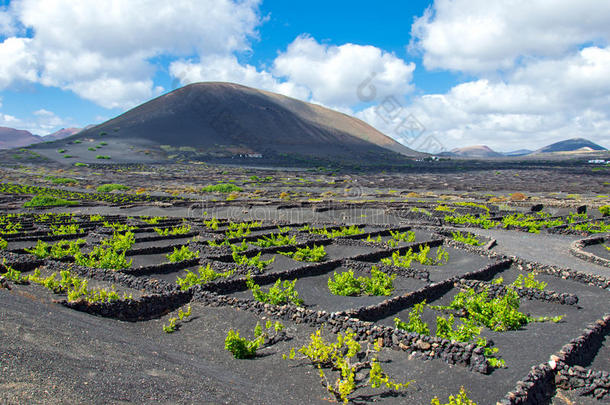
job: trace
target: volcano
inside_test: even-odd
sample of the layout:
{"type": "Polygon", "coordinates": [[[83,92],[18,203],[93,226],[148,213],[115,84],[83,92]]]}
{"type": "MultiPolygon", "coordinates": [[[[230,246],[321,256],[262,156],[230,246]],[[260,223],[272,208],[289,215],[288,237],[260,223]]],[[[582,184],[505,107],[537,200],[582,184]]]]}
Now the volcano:
{"type": "Polygon", "coordinates": [[[166,157],[183,153],[200,156],[246,156],[250,157],[293,156],[371,162],[401,161],[406,157],[414,157],[424,155],[406,147],[360,120],[350,116],[318,105],[305,102],[281,95],[232,83],[207,82],[188,85],[147,102],[95,127],[86,129],[71,137],[35,147],[47,156],[61,161],[60,157],[50,149],[62,148],[80,162],[93,161],[98,153],[108,154],[113,162],[140,161],[160,159],[164,150],[166,157]],[[102,141],[107,145],[98,151],[91,152],[91,145],[102,141]]]}

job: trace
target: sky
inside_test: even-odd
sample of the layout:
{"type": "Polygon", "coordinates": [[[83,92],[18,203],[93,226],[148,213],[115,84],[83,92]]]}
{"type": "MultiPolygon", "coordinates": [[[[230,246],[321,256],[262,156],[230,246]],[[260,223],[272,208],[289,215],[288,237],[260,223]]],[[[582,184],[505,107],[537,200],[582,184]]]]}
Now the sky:
{"type": "Polygon", "coordinates": [[[193,0],[0,0],[0,126],[24,129],[43,136],[62,128],[101,123],[153,98],[190,83],[202,81],[227,81],[272,91],[354,115],[413,149],[433,152],[483,143],[498,151],[534,149],[568,138],[583,137],[610,148],[610,2],[606,0],[402,0],[379,2],[365,1],[193,0]]]}

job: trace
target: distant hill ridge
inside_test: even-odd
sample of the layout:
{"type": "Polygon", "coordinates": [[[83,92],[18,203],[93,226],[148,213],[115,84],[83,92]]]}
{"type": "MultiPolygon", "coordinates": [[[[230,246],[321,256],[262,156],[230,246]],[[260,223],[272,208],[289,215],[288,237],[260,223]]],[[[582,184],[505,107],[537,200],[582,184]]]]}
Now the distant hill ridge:
{"type": "Polygon", "coordinates": [[[603,151],[607,150],[607,149],[586,139],[582,138],[573,138],[551,144],[537,150],[533,153],[547,153],[560,152],[591,151],[603,151]]]}
{"type": "Polygon", "coordinates": [[[79,128],[64,128],[52,134],[41,136],[35,135],[28,131],[5,127],[0,127],[0,149],[4,149],[19,148],[42,142],[62,139],[73,135],[77,133],[82,129],[79,128]]]}

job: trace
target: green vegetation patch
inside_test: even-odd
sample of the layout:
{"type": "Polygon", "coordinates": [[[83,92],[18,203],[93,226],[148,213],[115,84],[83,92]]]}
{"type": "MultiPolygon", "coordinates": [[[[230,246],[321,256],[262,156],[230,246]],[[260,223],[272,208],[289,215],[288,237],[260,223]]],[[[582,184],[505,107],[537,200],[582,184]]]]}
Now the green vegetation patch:
{"type": "Polygon", "coordinates": [[[360,277],[356,278],[352,270],[338,274],[336,271],[328,280],[328,286],[331,293],[335,295],[346,296],[357,296],[361,295],[384,296],[390,295],[394,289],[393,285],[396,275],[389,275],[377,269],[374,265],[371,271],[371,277],[360,277]]]}
{"type": "Polygon", "coordinates": [[[101,193],[105,193],[117,190],[121,191],[125,191],[130,189],[129,187],[121,184],[111,183],[107,183],[109,184],[104,184],[97,187],[96,191],[101,193]]]}
{"type": "Polygon", "coordinates": [[[220,183],[213,185],[209,185],[201,189],[202,192],[211,192],[226,193],[239,192],[243,191],[243,189],[231,183],[220,183]]]}
{"type": "Polygon", "coordinates": [[[73,201],[51,196],[45,195],[35,195],[30,201],[26,202],[23,206],[27,208],[41,207],[56,206],[69,206],[76,205],[80,202],[76,201],[73,201]]]}

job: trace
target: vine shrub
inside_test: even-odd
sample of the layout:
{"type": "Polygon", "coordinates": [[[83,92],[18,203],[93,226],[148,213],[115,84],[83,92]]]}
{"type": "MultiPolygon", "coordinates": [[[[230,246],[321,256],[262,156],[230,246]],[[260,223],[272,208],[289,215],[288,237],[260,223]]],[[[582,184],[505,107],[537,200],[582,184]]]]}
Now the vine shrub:
{"type": "Polygon", "coordinates": [[[187,290],[191,287],[195,285],[202,285],[215,280],[222,277],[224,278],[229,277],[233,274],[233,269],[225,272],[217,272],[210,267],[212,266],[208,263],[205,268],[200,266],[196,275],[194,272],[188,271],[184,278],[177,277],[177,283],[180,287],[181,290],[187,290]]]}
{"type": "Polygon", "coordinates": [[[170,254],[165,255],[170,262],[178,262],[188,260],[199,257],[199,251],[194,252],[190,250],[188,246],[181,246],[179,249],[174,247],[174,251],[170,254]]]}
{"type": "Polygon", "coordinates": [[[178,317],[173,317],[169,318],[169,324],[167,325],[163,325],[162,328],[164,332],[168,333],[172,333],[176,331],[180,326],[179,321],[183,321],[183,320],[191,315],[191,307],[189,304],[187,311],[181,311],[183,310],[179,308],[178,317]]]}
{"type": "Polygon", "coordinates": [[[447,403],[441,404],[438,397],[434,397],[431,401],[431,405],[478,405],[468,397],[466,390],[461,386],[458,396],[450,395],[448,399],[450,401],[447,403]]]}
{"type": "Polygon", "coordinates": [[[389,296],[394,289],[393,284],[396,275],[389,275],[377,269],[374,265],[371,270],[371,277],[366,277],[362,276],[357,278],[354,275],[353,270],[341,273],[334,272],[333,276],[328,279],[328,286],[331,293],[335,295],[346,296],[370,295],[379,296],[389,296]]]}
{"type": "MultiPolygon", "coordinates": [[[[370,344],[364,352],[361,346],[355,339],[355,333],[350,330],[338,334],[335,342],[328,342],[321,336],[321,328],[310,335],[310,342],[297,350],[303,355],[302,359],[307,359],[318,369],[321,381],[327,390],[339,401],[348,403],[352,394],[359,388],[367,386],[377,389],[384,387],[394,391],[406,389],[411,382],[398,383],[392,380],[383,370],[375,354],[382,349],[378,341],[372,348],[370,344]],[[359,378],[359,372],[364,369],[369,369],[368,378],[359,378]],[[330,373],[336,374],[332,377],[330,373]]],[[[284,359],[295,359],[297,351],[292,347],[289,355],[284,355],[284,359]]]]}
{"type": "Polygon", "coordinates": [[[304,302],[299,296],[298,292],[295,289],[296,279],[292,281],[278,279],[270,289],[268,292],[264,292],[258,284],[254,283],[251,277],[248,277],[246,282],[247,286],[252,292],[253,296],[257,301],[270,304],[277,305],[292,303],[298,306],[302,306],[304,302]]]}
{"type": "Polygon", "coordinates": [[[442,246],[437,249],[436,254],[434,258],[428,256],[431,248],[427,245],[422,247],[420,245],[418,253],[415,253],[411,247],[403,256],[398,251],[394,251],[391,258],[384,258],[380,260],[384,265],[401,267],[405,268],[409,268],[414,260],[415,261],[423,265],[439,266],[447,263],[449,259],[449,254],[442,246]]]}
{"type": "Polygon", "coordinates": [[[281,333],[284,328],[283,324],[279,322],[272,323],[269,319],[265,326],[266,331],[260,325],[258,321],[254,330],[254,340],[249,340],[239,335],[239,330],[229,330],[229,331],[225,339],[225,350],[229,351],[237,359],[247,359],[255,357],[257,350],[264,345],[274,341],[280,332],[281,333]],[[271,336],[269,331],[275,332],[271,336]]]}
{"type": "Polygon", "coordinates": [[[245,255],[241,255],[235,251],[231,254],[233,259],[236,264],[241,265],[252,266],[262,270],[269,265],[275,261],[275,256],[268,260],[261,260],[262,251],[257,254],[257,255],[250,258],[245,255]]]}
{"type": "Polygon", "coordinates": [[[312,248],[308,247],[300,248],[293,252],[278,252],[278,253],[291,258],[296,261],[313,262],[320,262],[326,260],[327,254],[323,245],[319,246],[314,245],[312,248]]]}
{"type": "Polygon", "coordinates": [[[467,244],[475,246],[479,246],[483,245],[483,242],[479,241],[479,239],[474,235],[470,233],[462,234],[462,233],[458,231],[459,232],[452,232],[452,238],[457,241],[467,244]]]}

